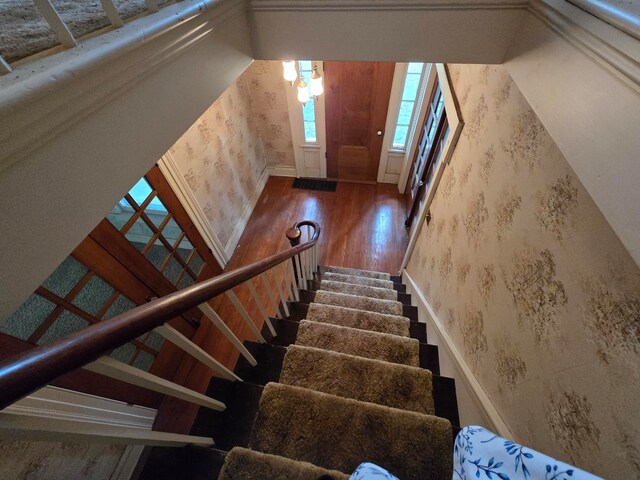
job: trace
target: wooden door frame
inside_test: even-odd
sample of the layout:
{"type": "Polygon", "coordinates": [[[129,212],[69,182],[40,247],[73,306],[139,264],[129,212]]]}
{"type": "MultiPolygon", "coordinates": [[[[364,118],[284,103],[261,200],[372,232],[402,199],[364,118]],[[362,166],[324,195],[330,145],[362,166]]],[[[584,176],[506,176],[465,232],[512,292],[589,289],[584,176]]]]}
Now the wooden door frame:
{"type": "MultiPolygon", "coordinates": [[[[405,268],[410,258],[416,243],[418,235],[425,221],[427,213],[432,202],[439,183],[445,169],[451,160],[456,145],[464,125],[458,104],[455,98],[446,66],[443,64],[436,64],[437,77],[444,97],[444,106],[449,124],[450,132],[443,149],[442,159],[439,163],[433,175],[433,181],[429,187],[426,198],[417,216],[417,221],[414,221],[410,231],[410,236],[407,248],[401,266],[401,272],[405,268]]],[[[408,171],[405,176],[404,183],[402,192],[406,186],[408,171]]],[[[409,170],[408,167],[405,160],[405,170],[409,170]]],[[[424,122],[424,115],[421,121],[424,122]]],[[[426,109],[426,105],[422,106],[426,109]]]]}

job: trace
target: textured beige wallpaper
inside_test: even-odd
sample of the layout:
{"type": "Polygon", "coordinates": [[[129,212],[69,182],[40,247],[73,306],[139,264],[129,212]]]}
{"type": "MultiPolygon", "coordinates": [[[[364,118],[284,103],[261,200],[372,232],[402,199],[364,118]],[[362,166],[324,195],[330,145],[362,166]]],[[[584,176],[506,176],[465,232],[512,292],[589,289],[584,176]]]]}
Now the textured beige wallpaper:
{"type": "Polygon", "coordinates": [[[640,272],[522,95],[501,66],[450,66],[452,80],[466,124],[455,152],[445,171],[431,207],[433,221],[423,228],[407,269],[416,281],[518,442],[608,478],[640,478],[640,272]]]}
{"type": "Polygon", "coordinates": [[[285,88],[295,88],[286,86],[282,77],[282,63],[278,61],[254,61],[244,74],[251,96],[251,100],[259,133],[263,144],[267,166],[295,166],[295,162],[293,148],[290,123],[285,88]]]}
{"type": "Polygon", "coordinates": [[[184,134],[169,151],[222,244],[226,245],[238,223],[242,213],[250,204],[266,165],[294,165],[293,152],[284,86],[280,70],[280,62],[255,61],[184,134]]]}

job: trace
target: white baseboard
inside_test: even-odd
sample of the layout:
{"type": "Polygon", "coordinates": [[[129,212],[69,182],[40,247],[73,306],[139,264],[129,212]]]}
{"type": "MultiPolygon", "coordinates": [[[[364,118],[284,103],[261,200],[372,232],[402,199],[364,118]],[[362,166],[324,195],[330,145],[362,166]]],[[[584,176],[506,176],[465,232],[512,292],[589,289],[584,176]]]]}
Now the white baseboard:
{"type": "MultiPolygon", "coordinates": [[[[515,439],[488,396],[480,384],[461,353],[458,349],[422,292],[415,282],[405,269],[402,276],[408,280],[413,300],[419,303],[417,310],[426,312],[426,318],[419,319],[435,330],[442,340],[442,345],[438,345],[441,363],[444,355],[448,357],[458,375],[454,375],[457,385],[458,402],[460,406],[460,394],[463,389],[467,393],[480,415],[484,420],[484,426],[501,436],[510,439],[515,439]]],[[[460,411],[462,419],[464,413],[460,411]]]]}
{"type": "Polygon", "coordinates": [[[269,167],[265,167],[253,193],[253,194],[249,200],[244,206],[234,229],[224,248],[225,253],[229,259],[231,258],[243,232],[256,205],[270,175],[269,167]]]}
{"type": "Polygon", "coordinates": [[[278,176],[293,177],[297,177],[297,171],[295,166],[283,166],[271,165],[267,166],[267,170],[270,176],[278,176]]]}

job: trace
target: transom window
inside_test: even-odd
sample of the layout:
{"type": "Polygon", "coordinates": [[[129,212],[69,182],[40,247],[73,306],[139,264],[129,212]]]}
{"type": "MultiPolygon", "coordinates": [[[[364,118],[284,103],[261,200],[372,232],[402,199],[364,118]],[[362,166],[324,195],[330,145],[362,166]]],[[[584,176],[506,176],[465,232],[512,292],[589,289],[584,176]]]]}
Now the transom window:
{"type": "Polygon", "coordinates": [[[424,63],[409,63],[406,74],[396,126],[392,145],[394,149],[405,149],[407,141],[408,134],[413,121],[416,109],[416,101],[425,65],[424,63]]]}
{"type": "MultiPolygon", "coordinates": [[[[304,131],[305,143],[317,143],[315,107],[315,100],[312,98],[302,106],[302,111],[304,131]]],[[[304,60],[298,62],[300,75],[308,85],[311,85],[311,76],[313,69],[312,61],[304,60]]]]}

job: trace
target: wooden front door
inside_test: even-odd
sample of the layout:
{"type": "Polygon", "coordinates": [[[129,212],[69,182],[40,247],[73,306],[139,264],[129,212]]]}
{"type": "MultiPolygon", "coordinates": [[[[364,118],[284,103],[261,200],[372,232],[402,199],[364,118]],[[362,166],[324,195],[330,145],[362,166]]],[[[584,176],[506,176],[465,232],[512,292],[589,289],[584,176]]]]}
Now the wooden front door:
{"type": "Polygon", "coordinates": [[[324,62],[326,127],[327,141],[327,177],[347,180],[376,181],[395,65],[387,62],[324,62]]]}
{"type": "Polygon", "coordinates": [[[434,151],[437,144],[436,140],[441,131],[443,125],[446,120],[446,114],[444,108],[444,100],[440,86],[437,80],[430,94],[428,108],[417,149],[413,161],[405,191],[407,202],[407,218],[405,224],[409,228],[412,224],[415,216],[419,210],[418,206],[421,202],[426,192],[426,178],[433,165],[435,156],[434,151]]]}

